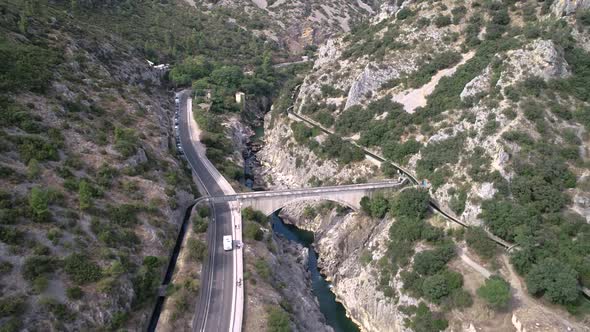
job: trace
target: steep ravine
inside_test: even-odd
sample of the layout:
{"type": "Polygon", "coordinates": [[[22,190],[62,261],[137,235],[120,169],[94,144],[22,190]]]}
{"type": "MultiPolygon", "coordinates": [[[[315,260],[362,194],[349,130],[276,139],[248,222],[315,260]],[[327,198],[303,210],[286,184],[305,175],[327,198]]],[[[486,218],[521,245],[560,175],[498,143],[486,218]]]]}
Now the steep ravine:
{"type": "MultiPolygon", "coordinates": [[[[265,233],[269,233],[263,242],[245,239],[244,253],[245,257],[245,266],[244,270],[245,278],[246,301],[244,317],[244,331],[254,331],[263,330],[267,327],[268,307],[281,307],[288,312],[294,331],[354,332],[356,329],[334,329],[328,324],[315,293],[317,284],[312,281],[318,278],[319,272],[310,270],[310,266],[315,267],[316,256],[310,257],[314,253],[309,251],[309,243],[302,241],[294,241],[289,232],[276,231],[274,225],[276,220],[265,227],[265,233]],[[268,266],[270,271],[269,275],[265,275],[264,270],[261,266],[268,266]]],[[[239,121],[231,121],[227,126],[230,130],[235,149],[244,158],[239,162],[244,166],[245,176],[243,185],[255,190],[264,188],[260,180],[251,169],[259,169],[259,164],[256,158],[256,153],[261,147],[262,127],[260,126],[264,107],[262,103],[253,103],[245,113],[252,114],[252,118],[239,121]]],[[[327,283],[323,286],[327,289],[327,283]]]]}

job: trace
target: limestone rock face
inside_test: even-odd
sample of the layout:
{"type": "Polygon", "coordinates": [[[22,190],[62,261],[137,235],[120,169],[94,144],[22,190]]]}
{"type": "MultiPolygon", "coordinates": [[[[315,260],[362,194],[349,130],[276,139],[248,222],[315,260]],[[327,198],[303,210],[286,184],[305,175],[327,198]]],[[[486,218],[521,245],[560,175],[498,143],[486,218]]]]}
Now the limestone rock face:
{"type": "Polygon", "coordinates": [[[379,88],[382,84],[391,79],[399,77],[400,73],[397,69],[391,68],[380,69],[370,64],[369,63],[355,80],[350,88],[346,102],[345,109],[355,105],[360,104],[363,99],[366,99],[368,93],[371,93],[379,88]]]}
{"type": "Polygon", "coordinates": [[[387,249],[388,230],[393,221],[389,219],[376,222],[356,213],[340,216],[333,212],[323,217],[319,216],[313,219],[306,220],[303,216],[304,204],[293,204],[284,209],[281,215],[287,223],[291,223],[301,228],[315,232],[315,248],[319,255],[318,267],[331,283],[338,301],[342,303],[353,320],[365,331],[381,331],[388,332],[409,331],[403,326],[404,314],[398,310],[400,305],[415,305],[418,301],[399,292],[402,283],[396,276],[392,282],[394,290],[399,298],[397,303],[377,289],[379,284],[378,273],[373,265],[363,265],[360,258],[367,248],[372,248],[372,260],[375,261],[384,256],[387,249]]]}
{"type": "Polygon", "coordinates": [[[559,17],[566,16],[574,14],[578,11],[584,10],[590,8],[590,0],[558,0],[552,3],[551,9],[554,14],[559,17]]]}
{"type": "Polygon", "coordinates": [[[568,64],[564,59],[562,50],[558,49],[552,41],[548,40],[537,40],[525,48],[507,52],[507,58],[504,62],[505,67],[497,83],[497,86],[504,87],[523,80],[531,76],[536,76],[546,80],[560,78],[564,78],[570,75],[568,64]]]}
{"type": "Polygon", "coordinates": [[[320,181],[324,184],[351,182],[362,179],[372,172],[370,162],[360,162],[342,166],[332,160],[322,160],[306,147],[295,143],[289,120],[284,118],[276,119],[274,125],[270,126],[270,113],[266,116],[265,127],[265,144],[262,150],[257,155],[261,164],[260,174],[271,187],[280,188],[297,188],[310,186],[313,181],[320,181]]]}
{"type": "Polygon", "coordinates": [[[275,271],[278,282],[288,286],[281,289],[282,296],[290,303],[292,312],[295,317],[296,331],[306,331],[333,332],[333,329],[325,323],[325,319],[319,309],[319,305],[316,298],[313,294],[311,286],[310,273],[308,266],[309,253],[308,249],[296,243],[278,236],[274,238],[279,252],[271,260],[271,266],[273,271],[275,271]]]}
{"type": "Polygon", "coordinates": [[[491,73],[492,71],[490,66],[487,66],[483,73],[476,77],[468,83],[465,86],[463,90],[460,95],[461,100],[464,101],[470,98],[483,94],[490,89],[491,85],[491,73]]]}

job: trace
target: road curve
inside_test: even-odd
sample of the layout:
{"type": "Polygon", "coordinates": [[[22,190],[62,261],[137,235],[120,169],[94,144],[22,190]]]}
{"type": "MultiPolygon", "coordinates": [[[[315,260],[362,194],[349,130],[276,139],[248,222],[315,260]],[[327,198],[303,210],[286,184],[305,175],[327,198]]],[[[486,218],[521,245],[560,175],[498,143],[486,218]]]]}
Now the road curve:
{"type": "MultiPolygon", "coordinates": [[[[240,212],[235,203],[221,202],[211,203],[211,221],[208,231],[208,256],[204,262],[201,277],[201,286],[192,326],[194,331],[204,332],[237,331],[241,330],[243,303],[243,289],[237,286],[236,280],[242,276],[242,255],[241,250],[223,251],[223,236],[231,234],[233,239],[241,241],[241,219],[240,212]],[[240,225],[236,230],[235,224],[240,225]]],[[[235,193],[229,184],[205,157],[205,149],[199,145],[194,128],[195,124],[192,116],[190,92],[182,91],[176,95],[180,99],[179,120],[179,132],[180,140],[186,159],[191,166],[198,183],[199,190],[206,196],[218,196],[235,193]]]]}

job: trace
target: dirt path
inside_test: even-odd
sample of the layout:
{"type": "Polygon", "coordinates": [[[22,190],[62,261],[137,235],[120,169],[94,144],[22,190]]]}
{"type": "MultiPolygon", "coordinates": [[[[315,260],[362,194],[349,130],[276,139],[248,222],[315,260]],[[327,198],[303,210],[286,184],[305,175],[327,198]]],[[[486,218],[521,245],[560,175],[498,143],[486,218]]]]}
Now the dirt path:
{"type": "Polygon", "coordinates": [[[427,101],[426,99],[434,90],[434,89],[442,77],[450,76],[453,75],[458,67],[463,64],[474,56],[475,52],[472,51],[463,55],[463,59],[456,65],[454,67],[441,70],[433,76],[429,82],[421,87],[416,89],[403,91],[393,96],[392,100],[401,104],[404,106],[404,110],[410,113],[414,112],[416,108],[425,106],[427,101]]]}
{"type": "Polygon", "coordinates": [[[464,248],[459,247],[458,250],[458,254],[462,261],[485,278],[489,278],[492,274],[491,272],[481,265],[470,258],[465,252],[464,248]]]}

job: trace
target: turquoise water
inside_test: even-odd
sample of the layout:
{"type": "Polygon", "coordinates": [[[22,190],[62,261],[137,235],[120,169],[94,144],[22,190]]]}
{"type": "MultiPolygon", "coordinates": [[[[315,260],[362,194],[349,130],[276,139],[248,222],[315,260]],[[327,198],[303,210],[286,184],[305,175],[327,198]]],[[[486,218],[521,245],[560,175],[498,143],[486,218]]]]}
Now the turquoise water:
{"type": "Polygon", "coordinates": [[[274,232],[283,236],[288,239],[296,242],[308,248],[309,252],[308,268],[311,274],[313,294],[317,297],[320,306],[320,310],[324,315],[328,324],[337,332],[359,332],[359,329],[351,319],[347,317],[345,309],[341,303],[337,302],[334,294],[330,289],[330,285],[319,272],[317,264],[317,254],[312,247],[314,236],[313,232],[301,230],[291,225],[285,224],[281,218],[276,213],[272,215],[272,227],[274,232]]]}

